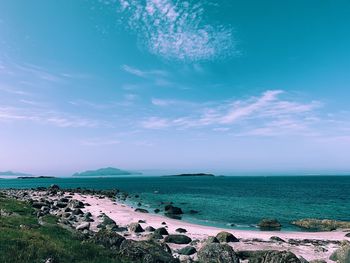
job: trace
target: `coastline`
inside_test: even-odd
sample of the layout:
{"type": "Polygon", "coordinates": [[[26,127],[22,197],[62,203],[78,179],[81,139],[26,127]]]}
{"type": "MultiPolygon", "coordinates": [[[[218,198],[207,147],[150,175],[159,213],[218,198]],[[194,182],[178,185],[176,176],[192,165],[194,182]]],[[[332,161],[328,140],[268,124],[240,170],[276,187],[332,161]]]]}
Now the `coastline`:
{"type": "MultiPolygon", "coordinates": [[[[152,235],[152,231],[147,230],[151,227],[155,229],[161,228],[165,228],[170,235],[179,234],[178,229],[185,229],[186,232],[182,233],[192,240],[190,244],[198,251],[202,248],[209,236],[212,237],[223,231],[234,235],[238,240],[237,242],[231,242],[227,243],[238,253],[243,253],[261,251],[288,251],[308,261],[317,260],[324,260],[324,262],[334,262],[329,259],[332,254],[341,246],[341,242],[345,240],[350,241],[350,237],[346,237],[346,230],[340,230],[328,232],[308,232],[286,231],[262,231],[229,229],[195,224],[181,220],[173,219],[160,214],[155,214],[135,211],[136,208],[128,205],[122,202],[124,192],[118,197],[113,193],[104,194],[103,191],[96,192],[67,190],[56,190],[52,192],[45,188],[34,190],[3,190],[7,195],[23,200],[27,200],[47,201],[52,203],[56,203],[65,198],[69,197],[70,202],[72,201],[81,203],[81,215],[77,216],[74,221],[69,222],[68,226],[78,230],[82,224],[86,224],[82,215],[90,214],[88,224],[88,228],[84,229],[95,233],[99,231],[99,225],[101,225],[101,218],[108,218],[114,222],[121,229],[117,231],[127,239],[138,241],[149,240],[152,235]],[[132,224],[141,226],[142,231],[135,231],[130,229],[132,224]]],[[[187,246],[182,244],[175,244],[171,242],[167,244],[173,252],[173,256],[185,260],[197,260],[197,253],[190,256],[179,255],[177,251],[187,246]]],[[[64,211],[59,209],[53,209],[52,214],[60,217],[64,223],[64,211]]]]}

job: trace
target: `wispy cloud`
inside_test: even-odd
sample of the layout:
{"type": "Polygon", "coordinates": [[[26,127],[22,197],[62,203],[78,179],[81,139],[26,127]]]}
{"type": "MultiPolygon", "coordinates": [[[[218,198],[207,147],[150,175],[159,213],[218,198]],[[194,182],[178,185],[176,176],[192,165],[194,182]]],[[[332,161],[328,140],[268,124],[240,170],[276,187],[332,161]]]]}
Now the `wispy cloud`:
{"type": "MultiPolygon", "coordinates": [[[[236,133],[240,133],[260,135],[274,134],[277,130],[305,132],[310,132],[308,129],[309,125],[315,123],[318,119],[315,112],[322,104],[316,101],[304,103],[291,100],[281,99],[280,97],[284,92],[280,90],[268,90],[258,97],[253,97],[243,100],[239,100],[220,102],[216,102],[217,106],[208,107],[203,104],[198,104],[198,108],[195,112],[187,115],[170,118],[169,117],[153,116],[142,121],[141,125],[147,129],[158,129],[175,128],[182,129],[212,127],[212,131],[229,131],[233,126],[240,131],[236,133]]],[[[166,106],[176,101],[158,100],[153,99],[152,103],[159,106],[166,106]]]]}
{"type": "Polygon", "coordinates": [[[121,68],[126,72],[131,74],[142,78],[155,77],[164,77],[168,76],[168,72],[167,71],[155,69],[151,70],[143,70],[127,65],[123,65],[121,68]]]}
{"type": "Polygon", "coordinates": [[[96,127],[105,126],[106,124],[100,121],[88,119],[70,114],[54,111],[48,109],[42,108],[30,108],[10,107],[6,107],[2,106],[0,109],[0,122],[24,121],[36,122],[42,124],[49,124],[58,127],[74,127],[72,128],[87,127],[92,128],[96,127]]]}
{"type": "Polygon", "coordinates": [[[97,138],[91,138],[93,139],[88,139],[81,141],[81,145],[86,146],[102,146],[117,145],[121,143],[119,140],[115,139],[97,138]]]}
{"type": "Polygon", "coordinates": [[[232,29],[223,25],[214,25],[205,21],[204,16],[204,7],[199,3],[195,3],[177,0],[148,0],[144,1],[138,0],[119,0],[121,12],[125,14],[126,18],[131,30],[135,31],[138,36],[141,43],[152,53],[168,59],[196,61],[211,59],[232,54],[236,52],[233,38],[232,29]]]}

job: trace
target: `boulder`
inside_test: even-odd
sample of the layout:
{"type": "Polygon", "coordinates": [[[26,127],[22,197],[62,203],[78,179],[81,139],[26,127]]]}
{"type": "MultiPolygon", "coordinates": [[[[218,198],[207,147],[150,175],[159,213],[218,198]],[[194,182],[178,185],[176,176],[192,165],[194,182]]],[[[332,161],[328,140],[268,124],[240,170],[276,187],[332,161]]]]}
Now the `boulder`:
{"type": "Polygon", "coordinates": [[[259,251],[251,253],[250,257],[249,258],[249,263],[301,263],[300,259],[296,257],[296,255],[291,252],[287,251],[277,251],[271,250],[269,251],[259,251]]]}
{"type": "Polygon", "coordinates": [[[181,208],[177,207],[174,206],[170,204],[171,205],[166,205],[164,209],[166,214],[173,215],[179,215],[183,214],[183,212],[181,208]]]}
{"type": "Polygon", "coordinates": [[[208,237],[205,241],[205,243],[209,244],[212,243],[220,243],[218,239],[216,237],[212,236],[208,236],[208,237]]]}
{"type": "Polygon", "coordinates": [[[178,254],[183,255],[192,255],[196,253],[197,252],[195,248],[191,246],[187,246],[183,248],[182,248],[177,251],[178,254]]]}
{"type": "Polygon", "coordinates": [[[76,230],[81,230],[81,231],[86,229],[87,231],[90,227],[90,223],[89,222],[85,222],[81,224],[76,227],[76,230]]]}
{"type": "Polygon", "coordinates": [[[330,259],[339,263],[350,263],[350,244],[348,241],[344,241],[346,242],[343,242],[340,248],[334,251],[332,255],[331,254],[330,259]]]}
{"type": "Polygon", "coordinates": [[[159,213],[160,211],[160,209],[156,208],[158,209],[154,209],[154,213],[159,213]]]}
{"type": "Polygon", "coordinates": [[[276,219],[263,219],[259,222],[258,226],[259,226],[261,230],[280,230],[282,226],[278,220],[276,219]]]}
{"type": "Polygon", "coordinates": [[[95,234],[92,239],[93,242],[95,243],[103,246],[110,249],[118,249],[121,247],[120,246],[125,239],[124,237],[112,231],[105,230],[101,230],[95,234]]]}
{"type": "Polygon", "coordinates": [[[348,233],[344,236],[347,237],[349,237],[350,239],[350,233],[348,233]]]}
{"type": "Polygon", "coordinates": [[[176,259],[160,245],[155,242],[151,241],[144,241],[124,240],[121,245],[118,253],[121,258],[128,262],[143,263],[177,263],[180,261],[176,259]]]}
{"type": "Polygon", "coordinates": [[[181,228],[177,228],[175,231],[179,233],[185,233],[188,231],[185,229],[181,228]]]}
{"type": "Polygon", "coordinates": [[[39,209],[41,209],[41,207],[46,206],[47,206],[47,204],[43,202],[33,202],[32,207],[39,209]]]}
{"type": "Polygon", "coordinates": [[[232,248],[232,247],[226,244],[212,243],[208,243],[210,244],[205,244],[197,253],[199,261],[202,263],[239,263],[239,260],[236,254],[232,248]]]}
{"type": "Polygon", "coordinates": [[[139,223],[131,223],[128,227],[129,231],[132,232],[137,233],[144,232],[144,230],[139,223]]]}
{"type": "Polygon", "coordinates": [[[216,237],[219,241],[220,242],[227,242],[225,243],[232,242],[239,242],[239,240],[232,234],[228,232],[224,231],[221,232],[216,235],[216,237]]]}
{"type": "Polygon", "coordinates": [[[272,241],[278,242],[282,242],[282,243],[286,241],[281,238],[277,236],[271,236],[270,239],[272,241]]]}
{"type": "Polygon", "coordinates": [[[156,229],[151,226],[148,226],[144,229],[149,232],[154,232],[155,230],[156,229]]]}
{"type": "Polygon", "coordinates": [[[192,240],[191,238],[185,235],[175,234],[174,235],[170,235],[166,236],[164,240],[166,243],[183,244],[187,244],[191,242],[192,240]]]}
{"type": "Polygon", "coordinates": [[[70,200],[69,203],[69,207],[73,209],[78,208],[84,208],[84,203],[80,201],[76,200],[70,200]]]}
{"type": "Polygon", "coordinates": [[[161,235],[168,235],[169,234],[166,228],[162,227],[158,228],[153,232],[161,235]]]}
{"type": "Polygon", "coordinates": [[[145,209],[139,208],[137,208],[136,207],[135,212],[145,213],[149,213],[149,211],[145,209]]]}
{"type": "Polygon", "coordinates": [[[330,231],[338,229],[343,229],[350,228],[350,222],[344,221],[340,221],[324,219],[323,220],[317,219],[303,219],[295,221],[294,221],[290,223],[299,227],[312,230],[325,231],[330,231]]]}

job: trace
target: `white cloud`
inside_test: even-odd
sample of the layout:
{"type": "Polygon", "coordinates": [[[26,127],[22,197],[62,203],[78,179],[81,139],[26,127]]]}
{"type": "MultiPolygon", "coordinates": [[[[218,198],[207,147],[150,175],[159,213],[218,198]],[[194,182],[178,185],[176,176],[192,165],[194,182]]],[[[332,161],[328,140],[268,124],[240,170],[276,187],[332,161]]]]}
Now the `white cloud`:
{"type": "Polygon", "coordinates": [[[0,107],[0,121],[6,122],[19,121],[28,121],[35,122],[43,124],[49,124],[58,127],[71,127],[75,128],[84,127],[92,128],[106,125],[99,121],[88,119],[73,115],[49,110],[44,108],[30,108],[8,107],[0,107]]]}
{"type": "MultiPolygon", "coordinates": [[[[252,97],[245,100],[238,100],[221,102],[217,102],[215,106],[208,107],[203,105],[211,105],[209,104],[196,104],[198,108],[192,113],[182,116],[176,116],[172,118],[167,117],[153,116],[144,120],[141,124],[144,128],[153,129],[178,128],[176,129],[202,128],[212,126],[212,130],[217,131],[228,131],[233,126],[238,127],[241,132],[264,135],[275,133],[277,129],[284,132],[289,131],[309,133],[308,126],[319,121],[316,115],[315,110],[321,106],[321,103],[314,101],[307,103],[303,103],[291,100],[285,100],[278,97],[284,93],[282,90],[267,90],[259,97],[252,97]]],[[[177,102],[174,100],[167,100],[153,99],[152,104],[159,106],[167,106],[177,102]]]]}
{"type": "Polygon", "coordinates": [[[143,70],[127,65],[123,65],[121,68],[126,72],[133,75],[143,78],[153,77],[156,76],[161,77],[165,77],[169,74],[166,71],[162,70],[143,70]]]}
{"type": "Polygon", "coordinates": [[[195,3],[177,0],[148,0],[144,1],[138,0],[119,0],[121,12],[126,15],[129,26],[131,30],[135,31],[141,43],[152,53],[168,59],[197,61],[211,59],[222,56],[226,56],[236,52],[235,45],[232,34],[232,29],[221,25],[215,25],[207,23],[204,18],[204,7],[199,3],[195,3]]]}

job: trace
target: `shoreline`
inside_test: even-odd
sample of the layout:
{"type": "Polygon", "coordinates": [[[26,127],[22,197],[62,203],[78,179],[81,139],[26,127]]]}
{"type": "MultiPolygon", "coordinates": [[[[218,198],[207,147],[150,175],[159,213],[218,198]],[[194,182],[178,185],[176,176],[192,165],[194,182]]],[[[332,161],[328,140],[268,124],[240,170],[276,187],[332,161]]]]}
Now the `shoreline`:
{"type": "MultiPolygon", "coordinates": [[[[153,229],[165,228],[170,235],[176,235],[180,234],[178,229],[183,229],[183,234],[192,240],[190,245],[198,251],[202,248],[209,237],[214,237],[222,231],[232,234],[238,241],[226,243],[238,253],[246,253],[260,251],[288,251],[308,261],[317,260],[324,260],[324,262],[334,262],[329,259],[332,254],[341,246],[341,242],[345,240],[350,241],[350,236],[346,237],[347,232],[340,230],[328,232],[308,232],[286,231],[266,231],[244,230],[217,227],[195,224],[181,220],[169,218],[164,215],[140,212],[135,211],[136,208],[128,205],[121,201],[125,201],[125,193],[120,193],[116,196],[115,192],[92,191],[79,189],[62,189],[51,192],[45,188],[35,190],[14,189],[8,190],[2,189],[7,195],[21,200],[33,202],[33,200],[48,201],[57,205],[60,200],[69,198],[69,202],[74,201],[82,204],[80,209],[82,212],[72,221],[67,222],[66,216],[62,209],[54,209],[51,213],[61,218],[61,223],[78,231],[82,224],[89,225],[83,231],[98,232],[103,218],[107,218],[116,224],[118,230],[114,230],[126,238],[137,241],[148,240],[152,238],[153,232],[146,229],[154,228],[153,229]],[[142,230],[138,231],[132,230],[131,225],[138,225],[142,230]],[[84,221],[83,215],[89,214],[89,221],[84,221]]],[[[173,256],[182,259],[197,260],[197,253],[190,256],[179,255],[179,250],[187,246],[171,243],[166,243],[173,252],[173,256]]]]}

